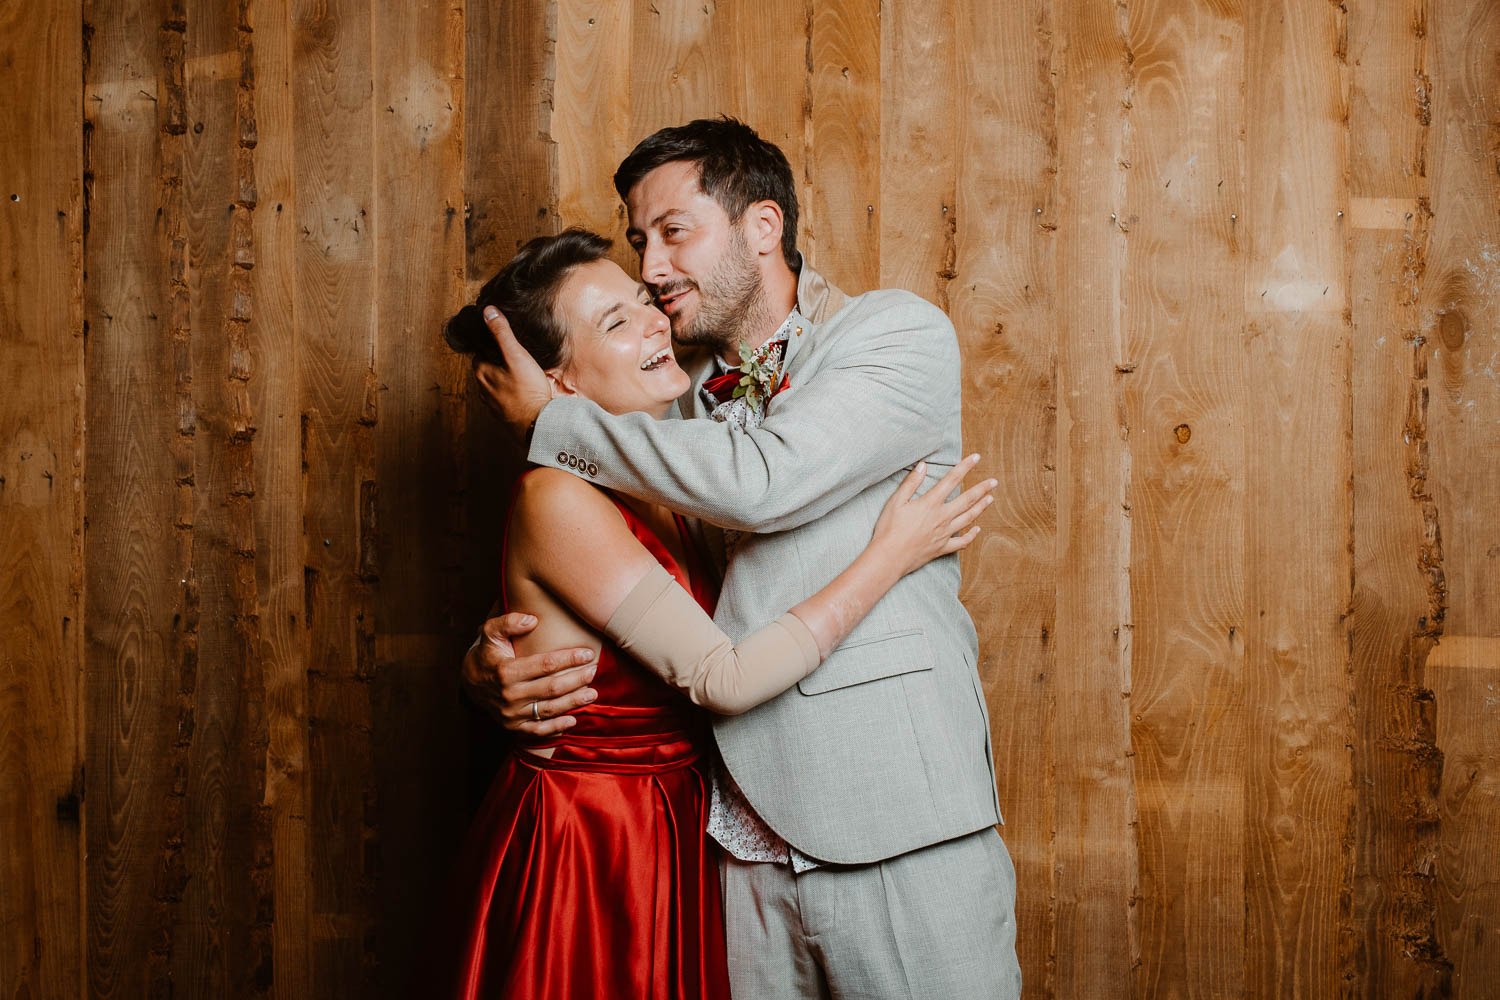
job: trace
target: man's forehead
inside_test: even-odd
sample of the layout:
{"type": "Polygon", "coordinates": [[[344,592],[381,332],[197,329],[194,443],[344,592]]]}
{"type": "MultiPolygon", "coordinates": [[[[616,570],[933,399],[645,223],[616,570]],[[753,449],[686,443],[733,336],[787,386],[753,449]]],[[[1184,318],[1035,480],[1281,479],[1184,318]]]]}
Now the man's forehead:
{"type": "Polygon", "coordinates": [[[672,214],[690,214],[707,196],[701,185],[697,164],[691,161],[673,161],[653,169],[632,187],[627,196],[626,203],[631,229],[651,228],[661,224],[672,214]]]}

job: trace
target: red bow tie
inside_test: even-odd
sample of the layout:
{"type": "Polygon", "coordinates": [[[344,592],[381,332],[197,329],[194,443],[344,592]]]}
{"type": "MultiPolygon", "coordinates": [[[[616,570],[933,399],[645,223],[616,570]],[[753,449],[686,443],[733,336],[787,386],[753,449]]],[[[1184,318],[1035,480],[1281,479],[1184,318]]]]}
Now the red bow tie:
{"type": "Polygon", "coordinates": [[[733,399],[733,392],[744,376],[737,368],[716,377],[706,380],[701,387],[718,403],[723,404],[733,399]]]}
{"type": "MultiPolygon", "coordinates": [[[[744,376],[742,372],[736,369],[707,380],[701,386],[702,390],[710,395],[716,403],[721,405],[732,400],[734,391],[744,376]]],[[[789,388],[789,375],[784,374],[773,395],[779,394],[789,388]]]]}

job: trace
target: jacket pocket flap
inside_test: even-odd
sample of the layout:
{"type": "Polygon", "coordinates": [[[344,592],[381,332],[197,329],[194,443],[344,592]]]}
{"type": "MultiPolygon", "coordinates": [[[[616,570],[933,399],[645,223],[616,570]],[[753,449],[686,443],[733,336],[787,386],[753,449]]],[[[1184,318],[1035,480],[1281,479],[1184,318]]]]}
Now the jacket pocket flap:
{"type": "Polygon", "coordinates": [[[803,695],[813,695],[902,674],[933,669],[931,648],[922,629],[909,629],[884,634],[841,645],[832,656],[797,685],[803,695]]]}

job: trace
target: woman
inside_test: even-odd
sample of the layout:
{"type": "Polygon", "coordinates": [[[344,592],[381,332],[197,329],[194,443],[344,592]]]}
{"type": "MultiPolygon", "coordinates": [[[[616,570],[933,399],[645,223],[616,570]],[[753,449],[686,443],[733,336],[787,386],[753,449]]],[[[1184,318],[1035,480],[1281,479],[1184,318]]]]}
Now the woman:
{"type": "MultiPolygon", "coordinates": [[[[692,705],[723,713],[743,712],[806,677],[903,574],[971,542],[994,481],[984,482],[945,504],[977,457],[969,457],[922,497],[914,497],[925,471],[919,463],[887,505],[867,548],[828,586],[759,631],[733,645],[711,622],[716,585],[696,556],[680,518],[659,506],[608,493],[561,469],[534,468],[522,477],[513,499],[502,560],[502,604],[536,613],[540,625],[517,644],[520,652],[584,645],[597,650],[596,702],[576,712],[577,725],[552,738],[521,744],[503,766],[470,833],[461,862],[453,996],[527,998],[602,997],[719,998],[728,996],[716,863],[703,833],[713,755],[705,716],[692,705]]],[[[615,413],[642,411],[662,419],[690,384],[672,353],[669,323],[644,290],[607,257],[610,241],[580,229],[530,241],[447,326],[446,336],[456,350],[493,360],[497,353],[480,311],[491,304],[503,311],[519,339],[548,374],[554,395],[579,394],[615,413]]]]}

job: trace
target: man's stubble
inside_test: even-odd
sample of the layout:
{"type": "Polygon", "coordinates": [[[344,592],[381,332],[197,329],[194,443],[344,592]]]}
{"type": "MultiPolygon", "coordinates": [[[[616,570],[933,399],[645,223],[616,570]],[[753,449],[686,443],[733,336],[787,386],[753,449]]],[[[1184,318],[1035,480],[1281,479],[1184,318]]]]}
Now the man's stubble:
{"type": "Polygon", "coordinates": [[[764,285],[756,265],[755,257],[738,226],[732,224],[729,245],[711,272],[697,284],[700,306],[683,330],[673,329],[674,339],[683,346],[705,346],[723,355],[734,357],[741,340],[758,347],[772,321],[765,299],[764,285]]]}

